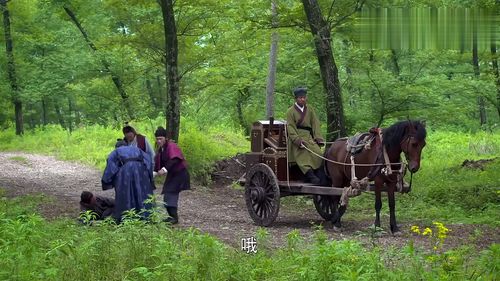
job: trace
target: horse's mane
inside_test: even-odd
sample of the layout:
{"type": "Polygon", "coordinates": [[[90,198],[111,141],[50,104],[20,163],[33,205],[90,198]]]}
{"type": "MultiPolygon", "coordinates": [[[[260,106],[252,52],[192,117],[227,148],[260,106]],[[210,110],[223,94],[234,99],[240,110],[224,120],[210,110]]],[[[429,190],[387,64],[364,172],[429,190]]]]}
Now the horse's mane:
{"type": "Polygon", "coordinates": [[[423,141],[426,137],[426,130],[424,125],[421,121],[417,120],[403,120],[405,121],[400,121],[383,130],[383,143],[387,149],[399,146],[404,137],[407,132],[408,134],[407,128],[410,124],[414,127],[415,135],[418,141],[423,141]]]}

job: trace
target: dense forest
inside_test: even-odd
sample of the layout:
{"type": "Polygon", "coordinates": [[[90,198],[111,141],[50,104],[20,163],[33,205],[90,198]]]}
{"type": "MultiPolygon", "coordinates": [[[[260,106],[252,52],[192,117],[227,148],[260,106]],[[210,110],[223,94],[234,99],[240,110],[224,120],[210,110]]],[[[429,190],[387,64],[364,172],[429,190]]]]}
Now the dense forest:
{"type": "Polygon", "coordinates": [[[500,38],[500,0],[188,0],[0,0],[0,249],[0,280],[500,280],[500,177],[500,75],[498,70],[500,38]],[[427,136],[419,172],[405,177],[412,185],[411,193],[397,194],[396,207],[401,233],[394,236],[389,230],[388,205],[384,199],[381,228],[372,226],[374,215],[374,195],[369,191],[351,199],[341,233],[316,212],[312,195],[283,197],[276,224],[264,229],[254,224],[247,211],[244,198],[246,190],[237,181],[248,170],[242,155],[250,150],[249,131],[255,120],[282,119],[294,100],[292,91],[297,86],[308,87],[308,101],[316,110],[327,141],[378,126],[386,127],[401,119],[425,120],[427,136]],[[193,188],[180,196],[180,223],[174,227],[162,221],[164,214],[158,188],[151,200],[157,203],[149,221],[142,220],[131,210],[120,224],[110,219],[94,223],[91,212],[79,212],[80,193],[84,190],[112,197],[115,190],[102,191],[101,174],[125,122],[132,125],[152,142],[156,126],[163,125],[185,154],[193,188]],[[255,237],[256,252],[246,252],[241,243],[255,237]]]}
{"type": "MultiPolygon", "coordinates": [[[[292,102],[291,90],[298,85],[308,86],[310,95],[309,102],[317,107],[329,139],[400,119],[424,119],[431,128],[446,128],[468,131],[496,129],[500,118],[500,82],[498,66],[498,17],[485,24],[491,33],[485,40],[482,18],[467,8],[498,11],[499,1],[487,0],[478,1],[456,0],[428,1],[373,0],[343,1],[180,1],[134,1],[1,0],[3,18],[0,63],[0,125],[3,129],[15,127],[18,134],[48,124],[58,124],[70,131],[77,127],[95,124],[120,126],[125,122],[163,116],[174,138],[178,138],[181,116],[196,123],[200,128],[222,125],[230,128],[247,130],[252,122],[272,115],[281,119],[292,102]],[[462,9],[463,13],[448,13],[453,17],[464,16],[464,24],[472,24],[460,30],[460,21],[455,18],[447,28],[455,28],[455,33],[468,33],[465,44],[400,44],[371,49],[361,42],[363,15],[374,14],[384,21],[398,11],[412,13],[422,7],[436,11],[462,9]],[[394,7],[388,10],[379,7],[394,7]]],[[[421,36],[418,25],[433,20],[433,11],[408,18],[416,28],[401,32],[407,40],[444,41],[452,38],[427,35],[421,36]]]]}

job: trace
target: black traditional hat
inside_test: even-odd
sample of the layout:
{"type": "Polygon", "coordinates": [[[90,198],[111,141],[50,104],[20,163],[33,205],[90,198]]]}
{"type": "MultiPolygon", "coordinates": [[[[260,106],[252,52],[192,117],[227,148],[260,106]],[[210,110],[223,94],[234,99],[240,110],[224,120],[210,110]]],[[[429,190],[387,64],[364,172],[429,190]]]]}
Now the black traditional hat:
{"type": "Polygon", "coordinates": [[[160,126],[160,128],[159,126],[155,132],[155,137],[163,137],[167,138],[167,132],[165,128],[164,130],[164,128],[160,126]]]}
{"type": "Polygon", "coordinates": [[[123,134],[127,134],[127,133],[131,132],[135,134],[137,134],[136,130],[131,126],[127,123],[123,128],[122,130],[123,134]]]}
{"type": "Polygon", "coordinates": [[[306,87],[298,86],[300,87],[296,87],[293,91],[293,92],[295,96],[295,98],[302,96],[306,96],[307,94],[307,89],[306,87]]]}

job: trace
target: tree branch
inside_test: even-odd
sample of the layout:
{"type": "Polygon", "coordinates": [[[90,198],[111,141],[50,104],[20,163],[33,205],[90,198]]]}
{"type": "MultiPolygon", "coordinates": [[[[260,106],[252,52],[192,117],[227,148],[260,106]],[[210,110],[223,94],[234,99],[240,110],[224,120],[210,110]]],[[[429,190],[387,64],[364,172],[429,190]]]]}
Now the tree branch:
{"type": "Polygon", "coordinates": [[[355,5],[351,13],[346,14],[336,21],[329,24],[331,30],[342,24],[345,20],[360,10],[361,10],[366,0],[357,0],[355,5]]]}
{"type": "Polygon", "coordinates": [[[334,5],[336,0],[333,0],[328,13],[327,22],[331,22],[330,21],[332,14],[334,5]]]}
{"type": "Polygon", "coordinates": [[[369,69],[367,73],[371,82],[375,87],[376,89],[381,102],[381,104],[380,117],[378,122],[377,127],[380,127],[386,112],[385,109],[385,103],[382,92],[381,92],[379,87],[371,76],[370,73],[369,69]]]}

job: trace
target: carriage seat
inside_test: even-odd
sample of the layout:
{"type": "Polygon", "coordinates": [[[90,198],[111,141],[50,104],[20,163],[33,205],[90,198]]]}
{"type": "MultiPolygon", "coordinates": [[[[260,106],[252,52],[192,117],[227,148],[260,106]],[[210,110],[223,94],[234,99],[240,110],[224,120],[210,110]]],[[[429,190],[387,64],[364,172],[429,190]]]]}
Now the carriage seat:
{"type": "Polygon", "coordinates": [[[358,133],[353,136],[348,138],[346,144],[346,150],[353,155],[360,153],[365,147],[369,146],[375,137],[375,135],[370,133],[358,133]]]}

